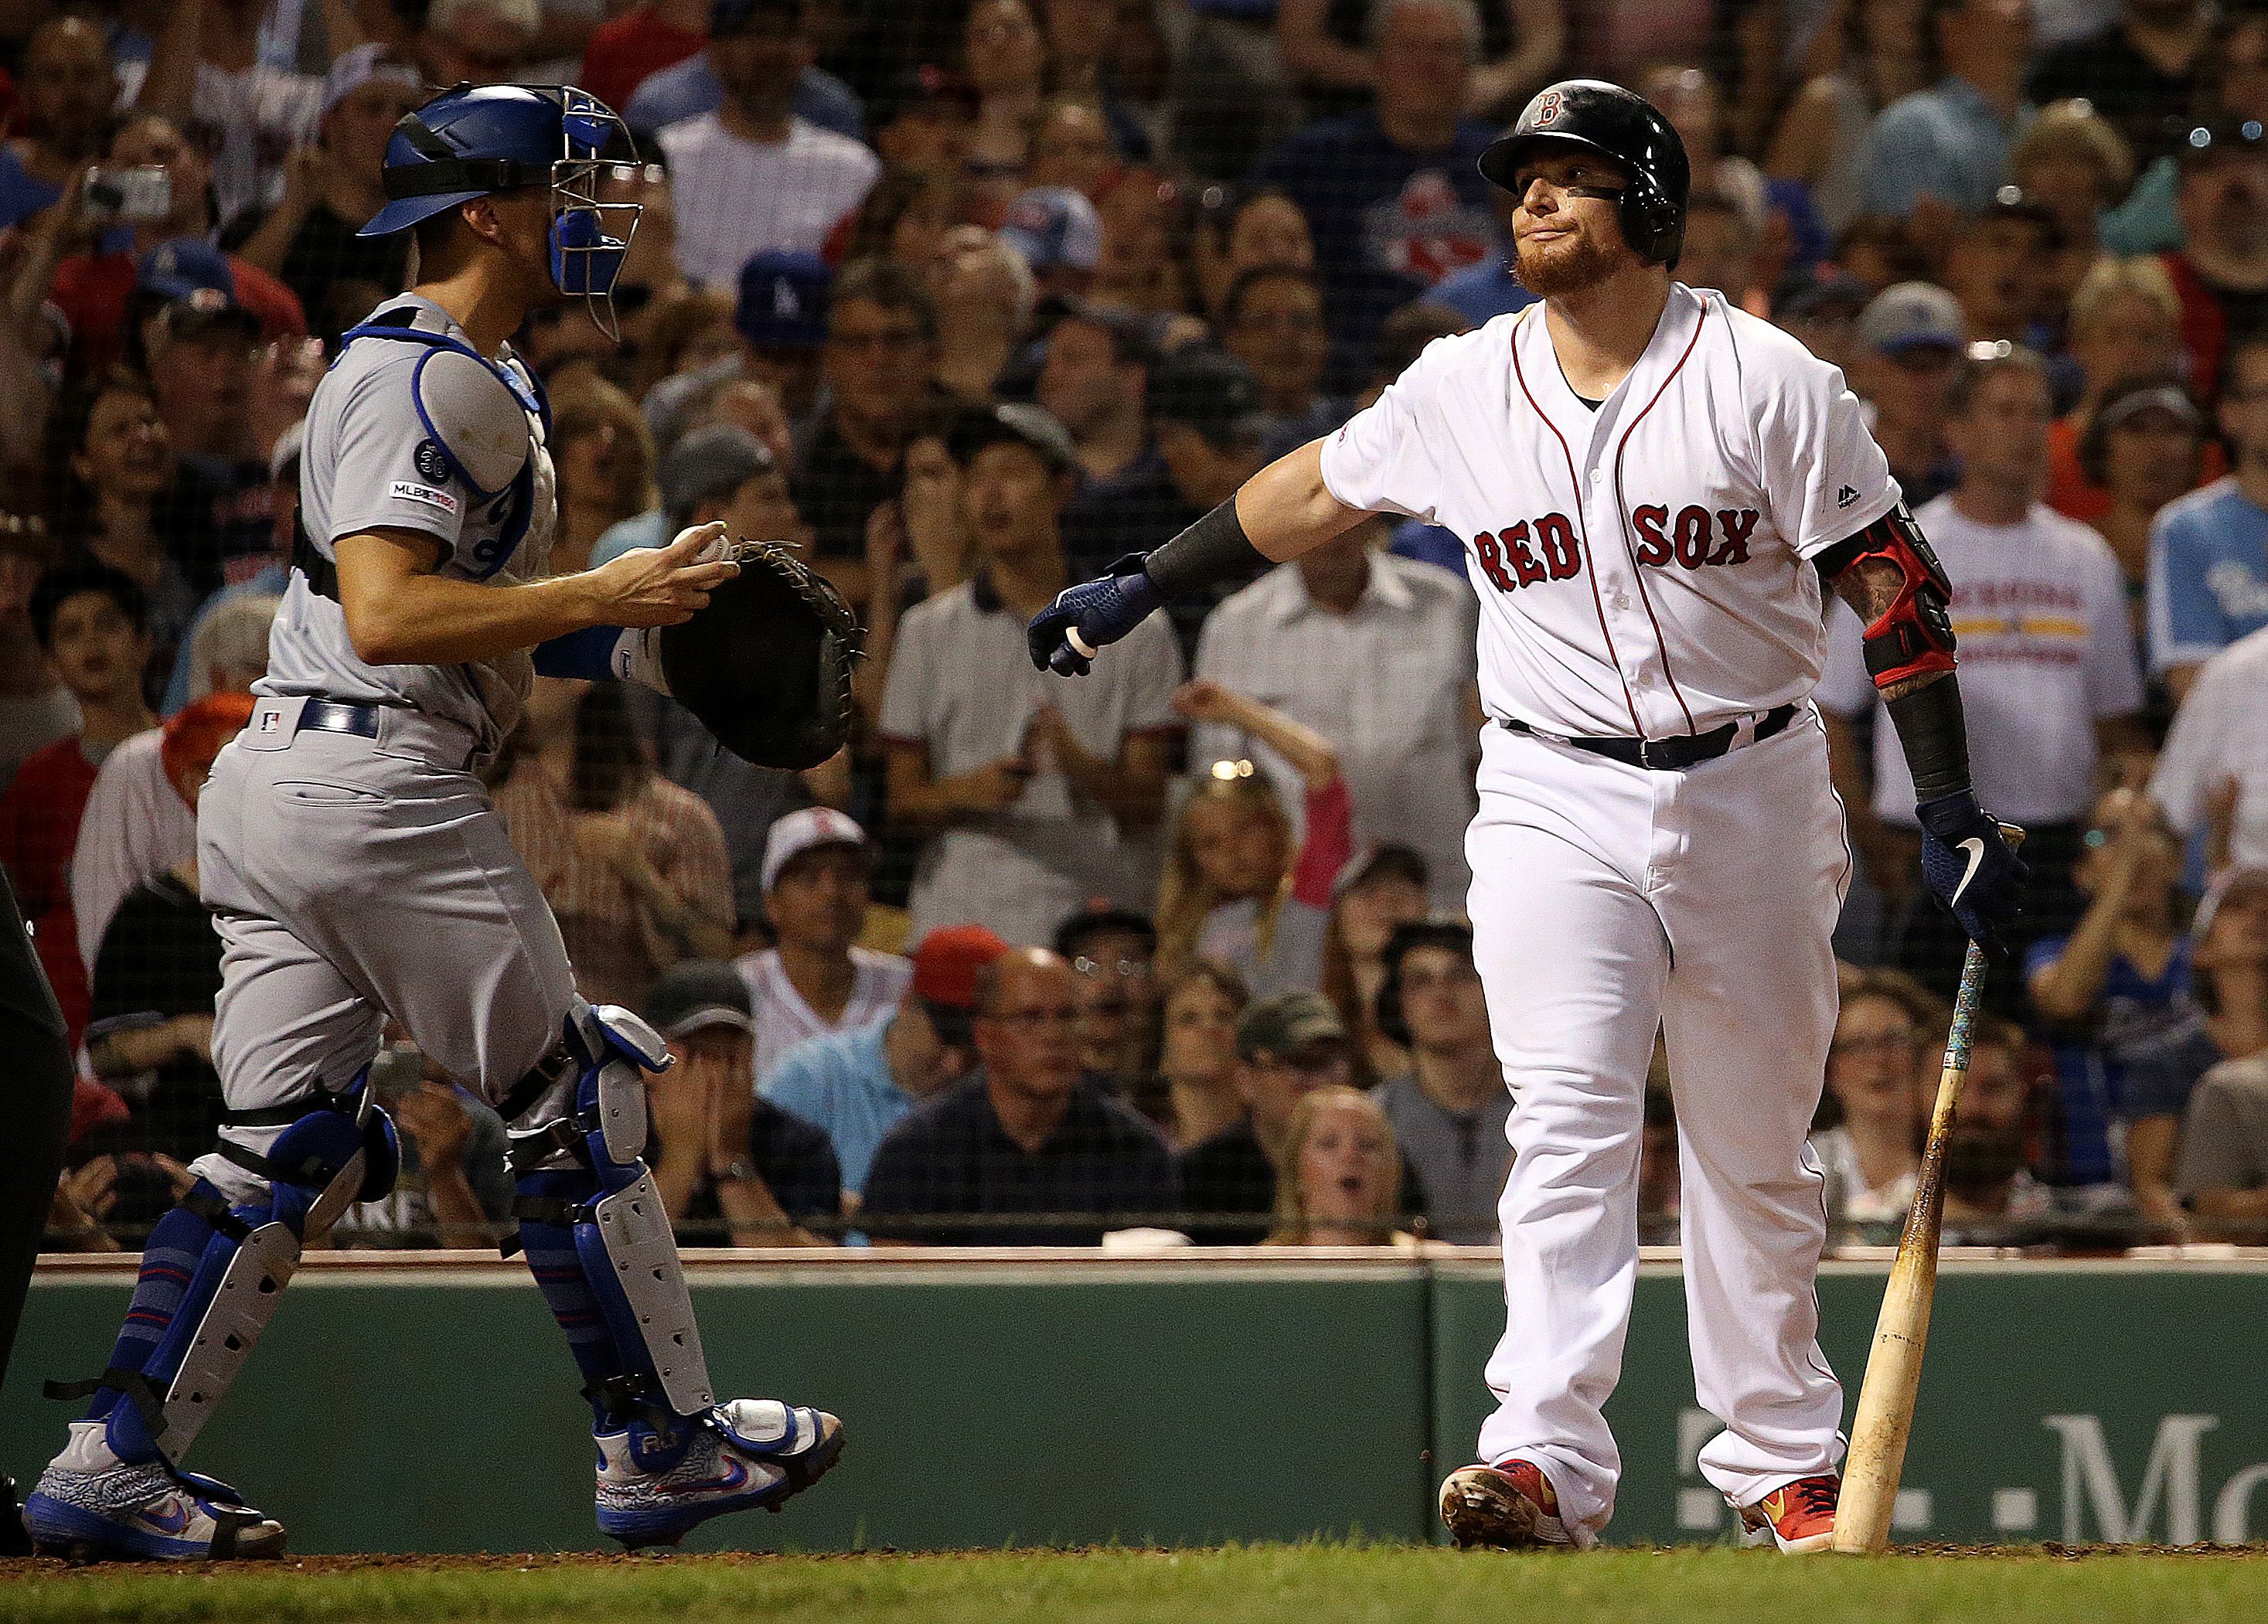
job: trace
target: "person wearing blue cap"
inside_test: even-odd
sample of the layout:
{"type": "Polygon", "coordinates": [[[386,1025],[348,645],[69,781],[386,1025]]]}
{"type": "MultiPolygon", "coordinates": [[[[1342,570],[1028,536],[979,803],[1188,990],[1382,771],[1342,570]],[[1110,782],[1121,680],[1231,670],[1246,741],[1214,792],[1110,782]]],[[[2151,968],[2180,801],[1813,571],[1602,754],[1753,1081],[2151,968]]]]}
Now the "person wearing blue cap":
{"type": "Polygon", "coordinates": [[[309,404],[291,578],[244,732],[221,752],[199,801],[199,880],[225,948],[211,1047],[225,1107],[217,1148],[194,1164],[195,1183],[153,1228],[122,1330],[99,1376],[64,1390],[92,1400],[26,1503],[26,1527],[40,1548],[85,1556],[204,1561],[280,1554],[284,1525],[180,1462],[263,1331],[306,1245],[319,1243],[349,1204],[386,1197],[399,1169],[399,1141],[369,1082],[385,1019],[396,1018],[435,1065],[490,1104],[512,1129],[517,1240],[574,1357],[591,1409],[598,1527],[630,1547],[673,1544],[709,1517],[785,1501],[833,1466],[843,1437],[833,1415],[772,1400],[718,1399],[646,1147],[645,1077],[673,1063],[663,1036],[630,1010],[583,999],[557,924],[478,776],[521,717],[534,675],[640,677],[640,629],[683,624],[740,566],[712,554],[722,524],[573,575],[549,572],[560,513],[541,386],[505,341],[534,311],[577,305],[610,338],[618,331],[610,299],[639,211],[605,195],[636,150],[612,110],[576,87],[501,85],[446,91],[400,121],[382,172],[387,201],[364,232],[414,231],[421,280],[357,326],[309,404]]]}

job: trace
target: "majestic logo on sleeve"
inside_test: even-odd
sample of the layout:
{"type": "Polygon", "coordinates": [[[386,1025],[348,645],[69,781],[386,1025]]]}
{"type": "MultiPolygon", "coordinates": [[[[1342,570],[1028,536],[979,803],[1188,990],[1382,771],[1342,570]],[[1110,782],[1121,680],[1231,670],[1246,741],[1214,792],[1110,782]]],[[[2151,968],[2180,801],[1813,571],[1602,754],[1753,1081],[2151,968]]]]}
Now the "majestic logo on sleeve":
{"type": "Polygon", "coordinates": [[[1847,509],[1858,500],[1859,493],[1855,488],[1846,484],[1839,488],[1837,496],[1837,510],[1847,509]]]}

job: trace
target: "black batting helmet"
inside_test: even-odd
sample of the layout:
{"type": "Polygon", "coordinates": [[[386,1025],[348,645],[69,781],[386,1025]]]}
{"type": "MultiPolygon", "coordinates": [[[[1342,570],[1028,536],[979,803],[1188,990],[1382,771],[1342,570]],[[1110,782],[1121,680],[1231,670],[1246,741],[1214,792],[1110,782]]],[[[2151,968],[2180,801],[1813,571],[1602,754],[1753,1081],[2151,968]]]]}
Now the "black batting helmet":
{"type": "Polygon", "coordinates": [[[1572,79],[1547,87],[1528,102],[1510,132],[1490,145],[1479,158],[1479,171],[1493,184],[1517,192],[1516,171],[1540,149],[1551,144],[1576,147],[1605,157],[1630,173],[1630,183],[1620,192],[1619,217],[1624,234],[1633,251],[1648,262],[1674,263],[1681,254],[1690,180],[1690,164],[1683,142],[1667,118],[1642,97],[1618,85],[1599,80],[1572,79]]]}

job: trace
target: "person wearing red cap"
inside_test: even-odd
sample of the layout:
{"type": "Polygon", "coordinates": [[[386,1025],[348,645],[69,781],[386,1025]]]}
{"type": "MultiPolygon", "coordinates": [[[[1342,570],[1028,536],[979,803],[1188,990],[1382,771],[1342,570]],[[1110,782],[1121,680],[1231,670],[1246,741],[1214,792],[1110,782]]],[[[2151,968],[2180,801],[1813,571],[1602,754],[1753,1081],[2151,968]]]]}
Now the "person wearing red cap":
{"type": "Polygon", "coordinates": [[[827,1131],[841,1165],[846,1204],[853,1207],[863,1192],[876,1148],[888,1130],[917,1103],[939,1092],[969,1071],[976,1057],[971,1032],[980,974],[1008,951],[1002,938],[981,924],[941,927],[924,937],[913,955],[911,977],[894,1016],[863,1027],[816,1037],[791,1048],[762,1082],[762,1098],[827,1131]]]}

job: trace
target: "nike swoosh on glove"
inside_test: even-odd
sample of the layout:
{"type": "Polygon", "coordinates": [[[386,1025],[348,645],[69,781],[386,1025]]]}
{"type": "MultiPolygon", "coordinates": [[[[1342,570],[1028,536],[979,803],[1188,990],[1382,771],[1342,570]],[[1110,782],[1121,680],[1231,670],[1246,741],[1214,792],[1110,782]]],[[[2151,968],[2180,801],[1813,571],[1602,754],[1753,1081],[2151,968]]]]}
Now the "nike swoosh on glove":
{"type": "Polygon", "coordinates": [[[1165,599],[1145,571],[1143,555],[1130,554],[1112,563],[1106,576],[1065,589],[1028,625],[1027,642],[1035,667],[1066,676],[1088,674],[1099,649],[1125,637],[1165,599]]]}
{"type": "Polygon", "coordinates": [[[2021,883],[2029,871],[2003,837],[2000,824],[1980,806],[1972,791],[1963,791],[1920,805],[1916,811],[1923,827],[1922,870],[1927,888],[1951,912],[1969,937],[1989,951],[2005,948],[2005,931],[2019,913],[2021,883]]]}

